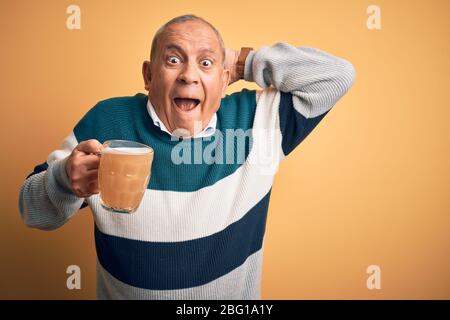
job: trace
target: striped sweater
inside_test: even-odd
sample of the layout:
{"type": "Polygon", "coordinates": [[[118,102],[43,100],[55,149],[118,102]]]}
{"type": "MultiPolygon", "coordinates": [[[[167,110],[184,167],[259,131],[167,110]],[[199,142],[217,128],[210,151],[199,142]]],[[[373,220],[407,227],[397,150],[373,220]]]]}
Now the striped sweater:
{"type": "Polygon", "coordinates": [[[259,299],[265,226],[273,179],[280,161],[301,143],[352,85],[355,73],[352,63],[315,48],[295,47],[283,41],[270,46],[250,52],[245,62],[244,79],[258,83],[262,90],[243,90],[223,97],[217,115],[216,130],[213,136],[178,141],[155,125],[147,108],[148,97],[144,94],[108,99],[98,103],[86,113],[63,143],[61,148],[50,153],[46,162],[37,166],[22,185],[19,198],[19,207],[22,219],[27,226],[44,230],[53,230],[63,225],[82,207],[89,206],[93,214],[97,264],[97,299],[259,299]],[[96,139],[102,143],[110,139],[134,140],[153,147],[155,152],[151,178],[138,211],[133,214],[116,214],[103,210],[97,194],[85,199],[76,197],[71,191],[64,163],[74,147],[80,142],[89,139],[96,139]],[[239,147],[236,137],[225,132],[248,132],[244,145],[239,147]],[[177,147],[185,153],[180,161],[174,161],[174,151],[177,147]],[[194,159],[199,152],[210,156],[205,158],[194,159]],[[231,144],[234,148],[225,148],[231,144]]]}

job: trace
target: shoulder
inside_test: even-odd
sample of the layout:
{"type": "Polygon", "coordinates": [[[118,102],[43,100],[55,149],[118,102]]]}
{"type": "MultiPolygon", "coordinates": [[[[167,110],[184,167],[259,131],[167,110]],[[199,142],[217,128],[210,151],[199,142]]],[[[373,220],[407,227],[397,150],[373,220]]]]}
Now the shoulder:
{"type": "Polygon", "coordinates": [[[131,123],[134,118],[142,117],[142,113],[146,111],[147,96],[141,93],[139,93],[133,96],[115,97],[99,101],[86,113],[76,125],[74,129],[74,132],[77,137],[82,135],[84,140],[86,136],[95,136],[96,132],[99,128],[110,127],[114,124],[127,123],[131,123]]]}
{"type": "Polygon", "coordinates": [[[222,98],[220,107],[217,113],[219,120],[224,128],[250,128],[253,122],[256,108],[256,90],[250,90],[245,88],[240,91],[229,94],[222,98]]]}
{"type": "Polygon", "coordinates": [[[256,95],[257,90],[250,90],[246,88],[245,88],[240,91],[235,92],[231,94],[227,94],[222,100],[222,104],[233,105],[237,106],[244,105],[250,105],[248,106],[255,104],[256,100],[255,101],[256,95]]]}
{"type": "Polygon", "coordinates": [[[97,103],[87,112],[92,114],[118,111],[119,110],[125,108],[136,107],[141,106],[147,102],[147,96],[139,92],[137,95],[131,96],[115,97],[102,100],[97,103]]]}

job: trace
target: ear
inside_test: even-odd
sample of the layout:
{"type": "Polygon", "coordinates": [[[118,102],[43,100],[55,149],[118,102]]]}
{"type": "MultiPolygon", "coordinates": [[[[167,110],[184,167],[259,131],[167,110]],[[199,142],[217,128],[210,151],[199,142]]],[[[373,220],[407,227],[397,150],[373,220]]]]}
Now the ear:
{"type": "Polygon", "coordinates": [[[230,79],[231,75],[230,70],[226,69],[223,69],[222,78],[223,87],[222,88],[222,97],[225,97],[226,93],[226,90],[229,84],[230,79]]]}
{"type": "Polygon", "coordinates": [[[144,81],[145,88],[148,92],[149,90],[150,84],[152,76],[151,73],[151,65],[150,61],[144,61],[142,67],[142,73],[144,81]]]}

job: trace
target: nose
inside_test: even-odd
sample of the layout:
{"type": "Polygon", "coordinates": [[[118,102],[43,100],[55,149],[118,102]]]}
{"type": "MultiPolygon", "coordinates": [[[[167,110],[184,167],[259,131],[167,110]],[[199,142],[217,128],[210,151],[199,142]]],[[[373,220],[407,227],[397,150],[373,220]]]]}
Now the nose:
{"type": "Polygon", "coordinates": [[[184,83],[189,84],[198,84],[199,82],[199,77],[198,70],[195,64],[196,63],[187,62],[181,70],[178,76],[178,80],[184,83]]]}

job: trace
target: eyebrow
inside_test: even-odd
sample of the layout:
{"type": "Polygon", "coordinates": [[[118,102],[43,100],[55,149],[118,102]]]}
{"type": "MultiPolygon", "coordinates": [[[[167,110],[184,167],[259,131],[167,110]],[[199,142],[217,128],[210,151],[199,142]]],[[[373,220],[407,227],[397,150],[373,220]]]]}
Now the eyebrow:
{"type": "MultiPolygon", "coordinates": [[[[182,47],[176,44],[172,43],[165,46],[164,51],[172,50],[176,50],[180,52],[185,54],[185,52],[182,48],[182,47]]],[[[208,52],[213,54],[217,54],[216,53],[214,50],[210,48],[204,47],[205,48],[201,48],[197,51],[204,53],[202,52],[208,52]]]]}

